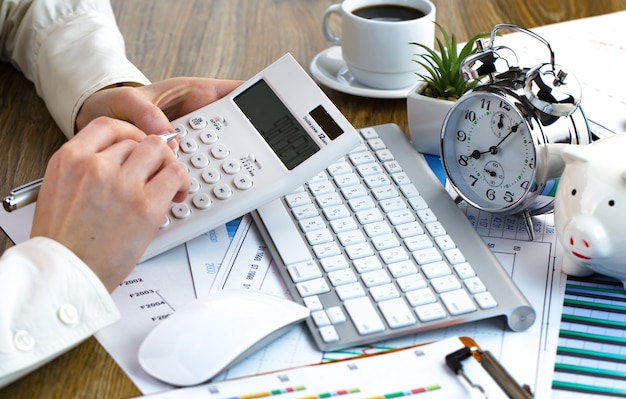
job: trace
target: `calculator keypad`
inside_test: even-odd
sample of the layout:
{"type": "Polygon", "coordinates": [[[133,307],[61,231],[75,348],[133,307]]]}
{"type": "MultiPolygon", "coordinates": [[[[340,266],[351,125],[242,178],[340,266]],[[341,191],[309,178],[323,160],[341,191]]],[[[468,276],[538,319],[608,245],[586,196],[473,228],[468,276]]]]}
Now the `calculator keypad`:
{"type": "Polygon", "coordinates": [[[220,134],[227,128],[221,119],[217,117],[215,119],[221,121],[219,131],[212,128],[204,116],[194,115],[189,118],[186,124],[179,123],[174,126],[179,138],[178,162],[184,166],[190,175],[192,181],[189,190],[189,195],[185,202],[172,204],[170,213],[160,228],[166,228],[171,224],[171,220],[189,218],[193,212],[208,209],[216,201],[230,200],[236,196],[238,192],[252,189],[254,185],[254,178],[245,171],[241,161],[232,157],[232,153],[228,145],[220,141],[220,134]]]}

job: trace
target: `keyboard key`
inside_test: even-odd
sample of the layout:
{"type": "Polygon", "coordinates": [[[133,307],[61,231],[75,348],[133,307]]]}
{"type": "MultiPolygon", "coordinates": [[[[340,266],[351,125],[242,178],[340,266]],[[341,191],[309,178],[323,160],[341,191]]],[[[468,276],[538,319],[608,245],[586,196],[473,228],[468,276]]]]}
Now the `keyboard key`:
{"type": "Polygon", "coordinates": [[[474,270],[469,263],[466,262],[462,263],[453,265],[454,269],[461,279],[465,279],[470,277],[474,277],[476,275],[474,270]]]}
{"type": "Polygon", "coordinates": [[[433,303],[429,304],[416,307],[415,310],[419,319],[423,322],[426,322],[444,318],[447,317],[447,314],[443,308],[439,303],[433,303]]]}
{"type": "Polygon", "coordinates": [[[315,296],[311,296],[304,298],[303,297],[304,305],[311,311],[322,310],[323,308],[322,304],[318,296],[314,295],[315,296]]]}
{"type": "Polygon", "coordinates": [[[336,287],[344,284],[353,283],[358,281],[357,277],[352,269],[339,269],[341,270],[336,270],[328,273],[327,276],[331,284],[336,287]]]}
{"type": "Polygon", "coordinates": [[[301,297],[305,297],[313,295],[317,295],[329,292],[330,289],[324,278],[319,278],[308,281],[297,283],[296,287],[301,297]]]}
{"type": "Polygon", "coordinates": [[[469,295],[463,290],[456,290],[441,294],[441,298],[444,304],[448,310],[452,315],[458,315],[472,312],[478,310],[469,295]]]}
{"type": "Polygon", "coordinates": [[[345,301],[344,305],[351,319],[355,325],[359,334],[366,335],[384,331],[385,327],[369,298],[365,297],[363,297],[345,301]]]}
{"type": "Polygon", "coordinates": [[[315,262],[311,260],[287,266],[287,268],[291,277],[294,282],[300,282],[310,280],[316,278],[322,277],[321,270],[315,262]]]}
{"type": "Polygon", "coordinates": [[[397,328],[415,324],[417,322],[413,312],[402,298],[396,298],[379,303],[379,307],[385,319],[391,328],[397,328]]]}
{"type": "MultiPolygon", "coordinates": [[[[427,288],[421,288],[421,289],[411,291],[407,293],[406,297],[410,304],[415,307],[421,306],[427,304],[433,303],[437,301],[437,298],[431,290],[427,288]]],[[[424,287],[427,285],[424,282],[424,287]]]]}
{"type": "Polygon", "coordinates": [[[337,294],[342,301],[346,301],[350,299],[361,297],[365,298],[369,303],[369,299],[367,299],[365,290],[363,288],[360,283],[352,283],[336,287],[337,294]]]}
{"type": "Polygon", "coordinates": [[[440,262],[435,262],[424,265],[421,268],[422,273],[429,279],[433,279],[439,277],[450,275],[452,272],[449,266],[443,261],[438,261],[440,262]]]}
{"type": "Polygon", "coordinates": [[[358,243],[356,244],[350,245],[345,248],[346,253],[350,259],[357,259],[365,257],[374,255],[374,252],[371,246],[367,243],[358,243]]]}
{"type": "Polygon", "coordinates": [[[380,285],[391,282],[391,280],[387,272],[383,269],[378,269],[380,270],[375,270],[364,273],[361,274],[361,278],[366,287],[372,287],[380,285]]]}
{"type": "Polygon", "coordinates": [[[332,256],[322,259],[320,259],[320,263],[325,272],[330,272],[336,270],[344,269],[350,267],[348,262],[342,254],[338,255],[332,256]]]}
{"type": "Polygon", "coordinates": [[[464,256],[460,250],[456,248],[448,250],[447,249],[444,253],[447,260],[452,264],[456,264],[465,262],[466,260],[464,256]]]}
{"type": "Polygon", "coordinates": [[[332,324],[339,324],[344,323],[348,320],[347,319],[345,314],[340,306],[334,306],[327,309],[326,312],[329,319],[332,324]]]}
{"type": "Polygon", "coordinates": [[[353,263],[355,270],[360,274],[373,270],[382,269],[382,264],[376,256],[369,256],[364,258],[354,260],[353,263]]]}
{"type": "Polygon", "coordinates": [[[497,303],[491,294],[492,293],[486,292],[482,292],[482,293],[475,295],[474,296],[474,297],[476,301],[482,309],[488,309],[496,307],[498,305],[497,303]]]}
{"type": "Polygon", "coordinates": [[[323,341],[326,343],[330,343],[335,342],[339,340],[339,336],[337,333],[336,329],[332,326],[324,326],[319,329],[319,332],[321,336],[323,341]]]}
{"type": "Polygon", "coordinates": [[[369,290],[370,293],[375,302],[385,301],[392,298],[397,298],[401,295],[395,286],[390,283],[388,284],[380,285],[372,287],[369,290]]]}
{"type": "Polygon", "coordinates": [[[486,288],[480,278],[476,277],[472,277],[463,281],[463,282],[467,289],[471,294],[477,294],[486,291],[486,288]]]}
{"type": "Polygon", "coordinates": [[[317,216],[312,217],[304,219],[298,222],[301,229],[305,233],[316,230],[326,228],[326,224],[321,217],[317,216]]]}
{"type": "Polygon", "coordinates": [[[442,260],[441,254],[433,247],[413,252],[413,256],[417,263],[421,265],[432,262],[442,260]]]}
{"type": "Polygon", "coordinates": [[[318,327],[331,325],[331,323],[325,311],[321,310],[311,312],[311,316],[314,322],[318,327]]]}
{"type": "Polygon", "coordinates": [[[417,273],[417,269],[415,265],[411,262],[407,260],[408,261],[403,261],[394,263],[389,265],[388,269],[394,278],[397,278],[417,273]]]}
{"type": "Polygon", "coordinates": [[[441,293],[461,288],[461,285],[457,278],[451,275],[447,275],[449,276],[444,276],[435,278],[430,280],[431,284],[436,293],[441,293]]]}

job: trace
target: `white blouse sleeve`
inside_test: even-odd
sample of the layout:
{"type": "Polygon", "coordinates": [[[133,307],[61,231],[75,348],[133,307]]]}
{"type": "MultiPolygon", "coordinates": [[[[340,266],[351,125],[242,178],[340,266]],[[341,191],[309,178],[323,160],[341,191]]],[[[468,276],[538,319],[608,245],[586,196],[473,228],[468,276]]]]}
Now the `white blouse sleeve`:
{"type": "Polygon", "coordinates": [[[88,96],[104,87],[121,82],[142,85],[151,83],[126,57],[124,41],[108,0],[0,0],[0,55],[22,71],[25,76],[34,83],[37,92],[44,101],[53,118],[68,138],[74,135],[75,119],[80,108],[88,96]]]}
{"type": "Polygon", "coordinates": [[[75,346],[98,330],[119,320],[120,315],[109,293],[94,273],[83,262],[64,246],[48,238],[36,237],[8,249],[0,259],[0,302],[2,306],[0,312],[0,387],[8,384],[75,346]]]}

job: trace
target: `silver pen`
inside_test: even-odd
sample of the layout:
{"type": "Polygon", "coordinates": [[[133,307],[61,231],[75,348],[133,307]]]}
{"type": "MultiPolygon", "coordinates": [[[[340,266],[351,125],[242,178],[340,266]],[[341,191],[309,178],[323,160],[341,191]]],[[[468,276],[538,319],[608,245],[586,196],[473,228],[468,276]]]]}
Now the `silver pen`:
{"type": "MultiPolygon", "coordinates": [[[[3,200],[3,207],[8,212],[12,212],[36,201],[43,179],[41,178],[23,185],[12,190],[3,200]]],[[[179,135],[176,133],[166,133],[159,136],[168,143],[179,135]]]]}

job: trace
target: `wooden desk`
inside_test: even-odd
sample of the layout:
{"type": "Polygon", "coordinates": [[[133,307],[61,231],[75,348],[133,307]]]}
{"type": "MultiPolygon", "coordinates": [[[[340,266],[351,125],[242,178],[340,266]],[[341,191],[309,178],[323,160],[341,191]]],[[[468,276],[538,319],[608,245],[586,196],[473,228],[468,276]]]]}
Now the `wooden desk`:
{"type": "MultiPolygon", "coordinates": [[[[126,41],[129,58],[153,81],[182,75],[246,79],[286,52],[290,52],[307,69],[312,58],[327,47],[320,28],[320,16],[333,0],[186,0],[111,0],[126,41]]],[[[0,194],[7,192],[13,187],[42,176],[49,156],[66,140],[53,122],[31,84],[7,64],[0,64],[0,146],[3,154],[0,158],[0,194]]],[[[1,398],[121,398],[141,395],[137,389],[94,338],[90,339],[36,371],[0,391],[1,398]]],[[[496,23],[511,23],[530,28],[542,25],[626,9],[626,2],[619,0],[433,0],[437,7],[437,20],[462,42],[479,32],[489,32],[496,23]]],[[[356,128],[394,121],[408,132],[405,100],[382,100],[362,98],[324,89],[356,128]]],[[[3,234],[0,238],[0,248],[4,249],[12,244],[3,234]]]]}

